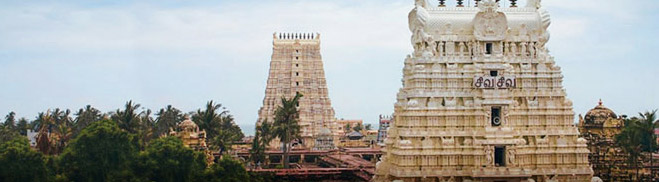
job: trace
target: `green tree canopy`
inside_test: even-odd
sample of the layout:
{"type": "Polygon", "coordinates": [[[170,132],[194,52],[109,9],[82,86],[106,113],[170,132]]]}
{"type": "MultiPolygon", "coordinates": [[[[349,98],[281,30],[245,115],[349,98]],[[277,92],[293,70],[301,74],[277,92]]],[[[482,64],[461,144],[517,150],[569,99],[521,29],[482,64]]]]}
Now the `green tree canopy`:
{"type": "Polygon", "coordinates": [[[256,126],[256,131],[255,136],[252,142],[252,148],[250,151],[250,160],[255,164],[263,164],[266,162],[265,157],[265,152],[273,138],[272,128],[272,124],[266,121],[256,126]]]}
{"type": "Polygon", "coordinates": [[[117,109],[117,111],[112,114],[111,115],[111,119],[116,122],[119,127],[120,128],[133,134],[136,133],[139,128],[140,124],[139,112],[138,109],[142,106],[139,104],[134,104],[131,99],[130,102],[129,100],[125,105],[124,110],[117,109]]]}
{"type": "Polygon", "coordinates": [[[29,122],[26,118],[20,118],[17,123],[16,127],[19,133],[20,134],[26,136],[27,134],[27,130],[30,129],[31,129],[29,122]]]}
{"type": "Polygon", "coordinates": [[[358,124],[354,127],[353,128],[354,131],[361,132],[363,129],[363,127],[361,123],[356,123],[358,124]]]}
{"type": "Polygon", "coordinates": [[[62,172],[67,179],[74,181],[98,181],[121,180],[125,177],[131,175],[131,161],[133,161],[138,153],[138,148],[133,135],[126,132],[119,128],[115,122],[108,120],[103,120],[98,122],[94,122],[82,131],[70,144],[61,156],[60,161],[62,172]]]}
{"type": "Polygon", "coordinates": [[[4,123],[5,127],[6,127],[11,130],[16,130],[16,125],[15,112],[11,111],[13,112],[8,113],[5,117],[5,121],[4,123]]]}
{"type": "Polygon", "coordinates": [[[205,110],[198,109],[192,116],[192,120],[200,127],[198,128],[205,130],[207,135],[207,141],[219,150],[220,154],[229,149],[229,145],[233,142],[242,139],[244,135],[239,127],[235,123],[233,117],[229,113],[229,111],[220,104],[215,104],[213,101],[209,101],[206,106],[205,110]]]}
{"type": "Polygon", "coordinates": [[[177,124],[183,121],[184,117],[182,113],[179,109],[172,107],[172,105],[168,105],[166,108],[160,109],[160,111],[156,113],[156,120],[155,136],[162,136],[168,134],[170,128],[174,128],[178,125],[177,124]]]}
{"type": "Polygon", "coordinates": [[[94,122],[100,121],[102,118],[102,112],[95,108],[90,105],[88,105],[83,108],[79,109],[78,112],[75,113],[76,117],[74,121],[75,121],[74,133],[74,137],[78,135],[81,131],[89,125],[94,122]]]}
{"type": "Polygon", "coordinates": [[[39,152],[32,150],[27,139],[23,137],[18,137],[10,141],[0,144],[0,181],[9,182],[28,182],[32,181],[36,182],[41,181],[47,181],[48,175],[44,156],[39,152]]]}
{"type": "Polygon", "coordinates": [[[232,160],[230,156],[225,156],[217,163],[212,165],[206,172],[204,179],[205,181],[216,182],[242,182],[251,181],[248,174],[245,169],[243,165],[238,161],[232,160]]]}
{"type": "Polygon", "coordinates": [[[206,167],[205,155],[200,152],[196,152],[189,148],[184,146],[181,140],[175,137],[170,136],[153,140],[146,149],[146,150],[140,153],[140,161],[137,165],[143,173],[139,176],[144,176],[151,181],[171,182],[186,181],[196,181],[203,173],[206,167]]]}

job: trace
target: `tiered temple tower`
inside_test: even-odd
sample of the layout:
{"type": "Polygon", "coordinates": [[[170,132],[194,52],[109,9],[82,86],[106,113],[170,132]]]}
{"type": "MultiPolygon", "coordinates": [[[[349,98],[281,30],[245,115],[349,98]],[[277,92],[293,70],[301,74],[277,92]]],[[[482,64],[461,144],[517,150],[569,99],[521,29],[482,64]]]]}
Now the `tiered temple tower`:
{"type": "MultiPolygon", "coordinates": [[[[300,100],[298,109],[300,114],[299,123],[301,127],[301,132],[302,142],[294,145],[297,148],[310,149],[314,148],[319,149],[323,149],[334,148],[336,136],[329,143],[327,140],[327,128],[334,135],[337,130],[335,114],[330,102],[320,51],[320,34],[306,33],[275,33],[273,36],[273,52],[270,65],[270,70],[267,82],[263,104],[259,111],[258,126],[262,121],[274,122],[274,118],[276,107],[281,105],[281,97],[292,98],[298,92],[304,95],[300,100]],[[315,146],[315,137],[322,137],[322,146],[315,146]],[[333,146],[325,146],[331,144],[333,146]]],[[[281,144],[276,140],[269,146],[272,148],[278,148],[281,144]]]]}
{"type": "Polygon", "coordinates": [[[446,7],[441,0],[439,7],[431,7],[426,0],[416,0],[415,7],[409,14],[409,25],[414,52],[405,59],[403,73],[403,86],[398,93],[395,108],[394,120],[385,143],[384,155],[377,165],[375,181],[481,181],[485,182],[502,181],[514,182],[525,181],[590,181],[593,173],[588,161],[588,151],[585,139],[579,137],[579,133],[574,124],[574,114],[571,101],[567,97],[562,85],[563,78],[560,67],[556,65],[545,46],[549,38],[547,29],[550,24],[549,14],[541,6],[539,0],[529,0],[525,7],[501,7],[504,3],[492,0],[479,1],[477,7],[446,7]]]}

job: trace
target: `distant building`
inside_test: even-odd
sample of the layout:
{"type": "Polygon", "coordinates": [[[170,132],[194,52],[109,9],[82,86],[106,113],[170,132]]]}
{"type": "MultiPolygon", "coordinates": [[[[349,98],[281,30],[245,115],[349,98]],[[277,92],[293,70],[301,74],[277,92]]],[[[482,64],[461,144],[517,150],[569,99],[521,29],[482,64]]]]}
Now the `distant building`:
{"type": "Polygon", "coordinates": [[[363,127],[364,127],[363,122],[363,120],[351,120],[339,119],[338,121],[337,119],[338,130],[337,132],[339,136],[345,136],[345,134],[352,132],[354,127],[358,125],[360,125],[363,127]],[[346,128],[349,124],[350,128],[346,128]],[[345,132],[348,131],[347,133],[345,132]]]}
{"type": "Polygon", "coordinates": [[[377,138],[377,143],[380,144],[384,144],[384,140],[386,139],[387,135],[387,131],[389,127],[393,120],[393,118],[392,116],[380,115],[379,118],[379,126],[377,138]]]}
{"type": "Polygon", "coordinates": [[[27,131],[27,138],[29,139],[30,143],[30,147],[35,148],[36,148],[37,142],[37,136],[38,132],[34,132],[34,131],[30,129],[28,130],[27,131]]]}

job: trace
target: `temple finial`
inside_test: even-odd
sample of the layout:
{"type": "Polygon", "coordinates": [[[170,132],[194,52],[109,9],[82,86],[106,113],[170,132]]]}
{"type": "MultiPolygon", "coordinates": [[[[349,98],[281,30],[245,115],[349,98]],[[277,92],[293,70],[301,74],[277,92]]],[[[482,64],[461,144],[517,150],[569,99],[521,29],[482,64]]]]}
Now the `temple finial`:
{"type": "Polygon", "coordinates": [[[599,102],[600,107],[603,103],[601,98],[600,98],[598,104],[599,102]]]}

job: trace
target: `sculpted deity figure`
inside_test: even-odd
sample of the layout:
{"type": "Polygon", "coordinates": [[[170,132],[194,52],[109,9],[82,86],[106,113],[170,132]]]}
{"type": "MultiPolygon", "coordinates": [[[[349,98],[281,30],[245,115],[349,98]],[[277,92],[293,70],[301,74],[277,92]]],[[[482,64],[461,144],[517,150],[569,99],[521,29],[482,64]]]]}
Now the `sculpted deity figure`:
{"type": "Polygon", "coordinates": [[[530,53],[530,57],[535,58],[536,56],[535,43],[531,42],[530,42],[528,46],[529,51],[530,53]]]}
{"type": "Polygon", "coordinates": [[[516,163],[515,158],[516,153],[514,149],[510,149],[509,151],[508,149],[508,161],[510,164],[514,164],[516,163]]]}
{"type": "Polygon", "coordinates": [[[510,47],[511,49],[510,45],[510,42],[504,42],[504,55],[506,56],[510,56],[510,47]]]}
{"type": "Polygon", "coordinates": [[[468,56],[474,56],[473,50],[474,48],[474,43],[473,41],[469,41],[467,44],[468,56]]]}
{"type": "Polygon", "coordinates": [[[504,45],[503,42],[498,44],[498,48],[497,52],[503,53],[504,49],[504,45]]]}
{"type": "Polygon", "coordinates": [[[418,53],[422,51],[426,50],[427,44],[426,46],[427,42],[428,39],[432,39],[432,37],[426,33],[423,29],[424,28],[417,28],[415,32],[412,36],[412,43],[414,46],[416,52],[418,53]]]}
{"type": "Polygon", "coordinates": [[[446,54],[447,56],[451,56],[455,54],[455,42],[451,41],[448,41],[446,44],[446,54]]]}
{"type": "Polygon", "coordinates": [[[465,56],[466,51],[467,53],[466,49],[466,46],[464,42],[460,42],[459,45],[459,54],[457,55],[461,56],[465,56]]]}
{"type": "Polygon", "coordinates": [[[513,42],[510,42],[512,43],[508,43],[510,44],[511,52],[512,56],[516,56],[517,52],[517,44],[513,42]]]}
{"type": "Polygon", "coordinates": [[[522,57],[526,57],[527,55],[527,47],[528,47],[526,42],[522,42],[521,45],[521,50],[520,52],[522,57]]]}
{"type": "Polygon", "coordinates": [[[438,55],[439,56],[444,56],[445,48],[444,49],[445,45],[444,42],[440,41],[438,45],[439,50],[438,55]]]}
{"type": "Polygon", "coordinates": [[[486,160],[486,164],[488,165],[492,165],[493,161],[493,153],[491,147],[486,147],[485,150],[486,160]]]}
{"type": "Polygon", "coordinates": [[[429,43],[431,46],[432,52],[435,57],[439,57],[440,56],[439,53],[438,49],[439,45],[438,47],[438,42],[434,41],[435,40],[431,40],[429,43]]]}
{"type": "Polygon", "coordinates": [[[535,45],[534,43],[534,48],[536,51],[536,57],[544,57],[546,56],[546,52],[545,51],[542,47],[541,43],[536,43],[535,45]]]}

